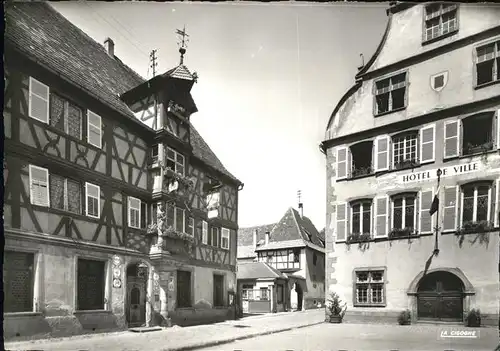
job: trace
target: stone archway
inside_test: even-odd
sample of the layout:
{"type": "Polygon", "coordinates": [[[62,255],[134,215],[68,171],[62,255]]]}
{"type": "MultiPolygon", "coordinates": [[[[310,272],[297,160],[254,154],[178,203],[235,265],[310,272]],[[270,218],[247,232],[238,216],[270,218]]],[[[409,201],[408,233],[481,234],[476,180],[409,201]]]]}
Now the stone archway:
{"type": "Polygon", "coordinates": [[[460,269],[456,268],[439,268],[430,270],[424,273],[423,271],[416,276],[410,285],[408,292],[410,299],[410,305],[412,312],[412,318],[414,321],[418,320],[459,322],[463,320],[463,316],[470,306],[470,296],[475,293],[471,284],[460,269]]]}

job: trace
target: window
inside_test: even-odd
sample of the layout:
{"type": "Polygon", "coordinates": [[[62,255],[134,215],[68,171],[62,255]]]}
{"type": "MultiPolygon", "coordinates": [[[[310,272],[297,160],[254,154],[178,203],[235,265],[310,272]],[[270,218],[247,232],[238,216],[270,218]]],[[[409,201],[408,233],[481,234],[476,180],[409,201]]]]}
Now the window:
{"type": "Polygon", "coordinates": [[[416,194],[404,194],[393,197],[392,202],[392,229],[405,229],[409,228],[413,231],[415,229],[416,217],[416,211],[415,207],[416,203],[416,194]]]}
{"type": "Polygon", "coordinates": [[[155,145],[153,145],[151,151],[152,164],[158,163],[158,161],[159,145],[157,144],[155,145]]]}
{"type": "Polygon", "coordinates": [[[49,87],[46,85],[31,77],[30,76],[29,83],[29,116],[35,119],[48,124],[49,120],[49,87]]]}
{"type": "Polygon", "coordinates": [[[79,182],[57,175],[51,173],[50,180],[50,203],[52,208],[58,209],[78,214],[82,213],[81,207],[82,201],[81,190],[82,188],[79,182]]]}
{"type": "Polygon", "coordinates": [[[371,233],[371,210],[372,204],[371,200],[365,200],[361,201],[356,201],[351,204],[351,234],[362,234],[371,233]]]}
{"type": "Polygon", "coordinates": [[[89,183],[85,183],[86,195],[86,215],[90,217],[99,218],[100,216],[100,187],[96,185],[89,183]]]}
{"type": "Polygon", "coordinates": [[[300,249],[297,250],[290,249],[286,250],[282,250],[270,251],[258,252],[258,262],[265,262],[269,264],[274,268],[279,269],[300,269],[300,249]]]}
{"type": "Polygon", "coordinates": [[[171,169],[171,170],[184,176],[185,174],[185,160],[183,155],[177,152],[169,147],[167,147],[166,163],[167,167],[171,169]]]}
{"type": "Polygon", "coordinates": [[[393,169],[401,169],[417,165],[418,161],[417,148],[418,132],[412,131],[404,134],[393,137],[393,169]]]}
{"type": "Polygon", "coordinates": [[[211,240],[210,245],[215,246],[213,247],[218,247],[219,245],[219,228],[215,227],[212,227],[211,230],[211,240]]]}
{"type": "Polygon", "coordinates": [[[407,73],[403,72],[388,78],[382,79],[375,83],[375,115],[377,115],[393,111],[406,107],[407,93],[407,73]]]}
{"type": "Polygon", "coordinates": [[[385,304],[384,283],[384,270],[364,270],[362,271],[356,271],[355,277],[355,290],[356,288],[354,305],[382,306],[385,304]]]}
{"type": "Polygon", "coordinates": [[[208,244],[208,224],[207,222],[203,220],[202,223],[202,243],[206,245],[208,244]]]}
{"type": "Polygon", "coordinates": [[[3,279],[4,285],[4,302],[3,304],[5,313],[24,312],[33,312],[34,276],[34,254],[31,253],[17,252],[5,250],[4,255],[3,279]]]}
{"type": "Polygon", "coordinates": [[[372,155],[373,141],[365,141],[354,145],[350,146],[350,151],[352,159],[352,172],[351,176],[354,178],[355,177],[371,174],[373,170],[372,167],[372,155]]]}
{"type": "Polygon", "coordinates": [[[481,152],[492,150],[493,146],[492,136],[493,126],[493,114],[487,113],[468,117],[462,120],[463,131],[462,150],[462,155],[469,155],[481,152]]]}
{"type": "Polygon", "coordinates": [[[475,183],[462,186],[462,224],[473,223],[485,221],[490,221],[491,205],[491,183],[475,183]]]}
{"type": "Polygon", "coordinates": [[[222,228],[221,233],[221,248],[228,250],[229,250],[230,237],[230,233],[229,229],[225,228],[222,228]]]}
{"type": "Polygon", "coordinates": [[[78,259],[77,268],[77,310],[83,311],[84,310],[105,310],[105,262],[85,259],[78,259]]]}
{"type": "Polygon", "coordinates": [[[157,203],[152,203],[150,207],[150,223],[156,224],[157,223],[158,213],[157,214],[158,208],[157,203]]]}
{"type": "Polygon", "coordinates": [[[134,228],[140,228],[141,208],[141,202],[139,199],[132,197],[128,197],[128,206],[129,210],[128,215],[128,223],[129,227],[134,228]]]}
{"type": "Polygon", "coordinates": [[[314,251],[313,256],[313,265],[315,265],[316,267],[317,261],[317,255],[314,251]]]}
{"type": "Polygon", "coordinates": [[[50,125],[64,132],[69,135],[78,139],[82,139],[82,117],[83,113],[81,109],[77,106],[63,98],[55,94],[50,94],[50,125]]]}
{"type": "Polygon", "coordinates": [[[253,297],[253,290],[254,286],[250,284],[243,284],[242,287],[242,298],[245,299],[252,299],[253,297]]]}
{"type": "Polygon", "coordinates": [[[221,275],[214,274],[213,279],[214,287],[213,296],[213,301],[214,307],[220,307],[224,306],[224,277],[225,276],[221,275]]]}
{"type": "Polygon", "coordinates": [[[192,290],[191,292],[191,272],[187,271],[177,271],[177,308],[184,308],[191,307],[192,304],[191,299],[192,290]]]}
{"type": "Polygon", "coordinates": [[[35,205],[48,207],[50,206],[49,193],[49,183],[48,185],[49,178],[49,174],[47,169],[39,167],[32,165],[29,166],[30,190],[30,195],[31,204],[35,205]]]}
{"type": "Polygon", "coordinates": [[[269,299],[268,288],[260,288],[260,299],[263,300],[267,300],[269,299]]]}
{"type": "Polygon", "coordinates": [[[101,149],[102,143],[102,129],[101,117],[89,110],[87,110],[87,139],[88,143],[101,149]]]}
{"type": "Polygon", "coordinates": [[[178,232],[186,232],[185,225],[185,221],[184,219],[185,213],[184,209],[177,207],[175,207],[175,230],[178,232]]]}
{"type": "Polygon", "coordinates": [[[475,64],[476,76],[476,85],[479,86],[490,83],[500,80],[500,39],[495,42],[491,43],[476,48],[476,60],[475,64]]]}
{"type": "Polygon", "coordinates": [[[194,222],[194,218],[192,217],[188,217],[187,228],[186,233],[192,235],[190,236],[194,236],[194,227],[195,229],[194,222]]]}
{"type": "Polygon", "coordinates": [[[458,30],[457,11],[458,7],[454,4],[444,3],[435,3],[425,7],[425,32],[424,41],[429,41],[443,36],[458,30]]]}

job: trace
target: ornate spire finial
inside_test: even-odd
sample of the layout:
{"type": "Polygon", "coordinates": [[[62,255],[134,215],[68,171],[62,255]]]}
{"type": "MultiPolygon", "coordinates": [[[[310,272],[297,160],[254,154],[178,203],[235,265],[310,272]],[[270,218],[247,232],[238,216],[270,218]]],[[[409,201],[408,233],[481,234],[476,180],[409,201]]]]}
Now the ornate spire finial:
{"type": "Polygon", "coordinates": [[[180,64],[183,65],[184,55],[186,52],[187,43],[189,42],[189,36],[186,32],[185,25],[182,30],[176,29],[176,34],[180,36],[178,43],[179,47],[179,51],[181,55],[180,60],[180,64]]]}

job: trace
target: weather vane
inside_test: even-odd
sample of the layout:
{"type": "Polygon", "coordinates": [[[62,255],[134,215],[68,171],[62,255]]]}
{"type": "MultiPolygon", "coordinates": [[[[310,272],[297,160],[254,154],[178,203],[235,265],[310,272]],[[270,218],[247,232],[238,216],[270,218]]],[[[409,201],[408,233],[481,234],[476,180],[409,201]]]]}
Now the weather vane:
{"type": "Polygon", "coordinates": [[[181,55],[180,62],[180,64],[183,64],[184,56],[184,55],[186,51],[187,44],[189,41],[189,36],[186,32],[186,30],[185,25],[182,30],[177,29],[176,32],[176,34],[180,36],[178,43],[179,47],[180,45],[179,51],[181,55]]]}

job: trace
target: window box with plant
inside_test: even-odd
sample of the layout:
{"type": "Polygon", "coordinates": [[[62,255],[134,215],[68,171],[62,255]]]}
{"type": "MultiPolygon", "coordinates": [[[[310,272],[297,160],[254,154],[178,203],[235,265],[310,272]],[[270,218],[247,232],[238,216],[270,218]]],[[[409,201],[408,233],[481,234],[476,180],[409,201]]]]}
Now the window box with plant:
{"type": "Polygon", "coordinates": [[[410,227],[405,227],[403,228],[393,228],[389,233],[389,238],[391,239],[404,238],[408,238],[412,236],[416,236],[418,234],[417,233],[414,228],[410,227]]]}
{"type": "Polygon", "coordinates": [[[344,317],[347,309],[347,303],[342,304],[342,302],[338,294],[334,292],[332,292],[329,299],[327,301],[327,308],[329,320],[327,320],[331,323],[342,323],[344,317]]]}
{"type": "Polygon", "coordinates": [[[347,238],[346,243],[349,244],[356,243],[360,243],[369,242],[371,239],[371,234],[369,233],[351,233],[347,238]]]}
{"type": "Polygon", "coordinates": [[[463,223],[461,227],[457,232],[457,234],[461,234],[482,233],[486,233],[491,231],[494,230],[494,226],[492,222],[488,221],[479,221],[477,222],[469,221],[464,223],[463,223]]]}

